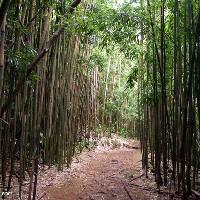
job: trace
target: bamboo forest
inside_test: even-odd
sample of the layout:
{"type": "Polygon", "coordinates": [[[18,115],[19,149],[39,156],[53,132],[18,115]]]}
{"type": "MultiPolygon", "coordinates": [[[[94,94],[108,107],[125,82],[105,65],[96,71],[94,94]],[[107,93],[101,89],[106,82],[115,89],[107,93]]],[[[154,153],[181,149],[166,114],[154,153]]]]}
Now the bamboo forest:
{"type": "Polygon", "coordinates": [[[200,0],[0,0],[0,199],[27,200],[156,200],[200,199],[200,0]]]}

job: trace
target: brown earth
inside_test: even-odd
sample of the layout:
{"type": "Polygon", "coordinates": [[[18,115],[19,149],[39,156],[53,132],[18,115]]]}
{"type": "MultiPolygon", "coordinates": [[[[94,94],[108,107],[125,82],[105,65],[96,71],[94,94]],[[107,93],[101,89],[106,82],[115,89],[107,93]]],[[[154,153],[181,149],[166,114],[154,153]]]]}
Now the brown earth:
{"type": "MultiPolygon", "coordinates": [[[[73,172],[69,176],[69,172],[62,174],[57,180],[57,184],[53,183],[56,177],[51,177],[52,183],[49,182],[45,187],[41,185],[38,195],[38,199],[47,200],[141,200],[160,199],[158,200],[171,199],[166,195],[158,195],[155,191],[155,184],[153,180],[148,180],[143,176],[139,177],[143,173],[141,169],[141,153],[139,148],[139,143],[134,141],[129,141],[129,143],[124,143],[124,139],[118,139],[110,140],[109,139],[107,147],[104,144],[92,151],[86,151],[76,158],[72,165],[73,172]]],[[[52,176],[47,173],[47,177],[52,176]]]]}
{"type": "MultiPolygon", "coordinates": [[[[124,188],[123,181],[125,174],[130,170],[134,170],[133,165],[141,159],[141,156],[139,150],[132,150],[130,151],[126,150],[120,151],[122,150],[112,150],[114,151],[99,153],[91,156],[91,160],[87,163],[80,169],[78,177],[75,178],[69,182],[64,184],[61,188],[50,188],[47,195],[46,199],[57,200],[55,199],[64,200],[76,200],[80,199],[89,200],[99,200],[103,199],[108,200],[117,200],[115,199],[122,200],[129,200],[127,193],[124,188]]],[[[135,198],[144,197],[144,195],[139,195],[135,192],[135,198]]]]}

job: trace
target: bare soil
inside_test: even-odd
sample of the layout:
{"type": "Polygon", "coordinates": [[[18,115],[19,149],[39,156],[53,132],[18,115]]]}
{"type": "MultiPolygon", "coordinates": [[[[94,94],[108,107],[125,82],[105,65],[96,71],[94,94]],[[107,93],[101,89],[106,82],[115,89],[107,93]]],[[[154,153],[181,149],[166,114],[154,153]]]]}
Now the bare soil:
{"type": "Polygon", "coordinates": [[[38,199],[45,200],[151,200],[156,199],[163,200],[172,198],[166,194],[158,194],[155,189],[155,183],[152,178],[148,179],[145,178],[141,169],[141,154],[138,142],[133,140],[127,140],[114,136],[114,138],[101,140],[97,147],[91,151],[85,151],[75,158],[70,169],[66,169],[62,172],[57,172],[54,170],[47,170],[41,173],[39,180],[38,199]]]}

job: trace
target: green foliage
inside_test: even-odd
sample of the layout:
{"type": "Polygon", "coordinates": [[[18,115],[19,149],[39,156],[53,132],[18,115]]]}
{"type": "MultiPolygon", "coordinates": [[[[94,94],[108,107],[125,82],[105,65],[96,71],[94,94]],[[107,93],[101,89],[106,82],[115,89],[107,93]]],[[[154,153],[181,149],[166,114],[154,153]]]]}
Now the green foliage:
{"type": "Polygon", "coordinates": [[[105,68],[107,64],[106,55],[104,51],[103,53],[100,49],[96,48],[97,49],[94,49],[92,54],[89,59],[89,63],[88,63],[90,68],[94,68],[98,67],[99,72],[102,72],[105,68]]]}
{"type": "Polygon", "coordinates": [[[31,82],[36,82],[42,79],[41,78],[37,73],[32,72],[29,79],[31,82]]]}
{"type": "Polygon", "coordinates": [[[130,74],[129,73],[127,83],[128,87],[133,88],[134,87],[136,82],[137,82],[138,78],[138,68],[132,68],[130,74]]]}

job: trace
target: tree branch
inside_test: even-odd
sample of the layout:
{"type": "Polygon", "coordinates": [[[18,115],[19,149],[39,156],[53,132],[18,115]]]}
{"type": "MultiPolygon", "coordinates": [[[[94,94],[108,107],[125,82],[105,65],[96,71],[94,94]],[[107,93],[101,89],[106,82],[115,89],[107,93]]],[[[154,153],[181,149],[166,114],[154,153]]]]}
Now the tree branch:
{"type": "MultiPolygon", "coordinates": [[[[37,65],[39,62],[46,54],[47,53],[54,42],[64,31],[64,27],[62,25],[53,35],[47,43],[46,47],[44,47],[34,59],[27,67],[27,71],[21,79],[20,79],[13,92],[12,95],[9,96],[6,102],[5,102],[0,110],[0,117],[3,117],[3,115],[6,111],[10,105],[22,88],[24,83],[31,73],[32,72],[34,71],[37,66],[37,65]]],[[[81,0],[75,0],[71,5],[69,8],[68,13],[67,12],[65,16],[66,16],[69,14],[73,13],[77,6],[80,4],[81,0]]]]}

